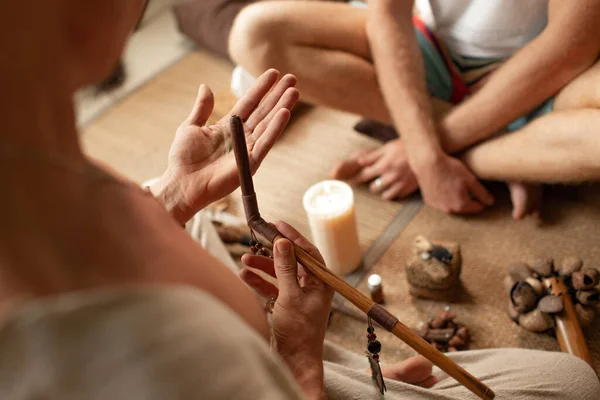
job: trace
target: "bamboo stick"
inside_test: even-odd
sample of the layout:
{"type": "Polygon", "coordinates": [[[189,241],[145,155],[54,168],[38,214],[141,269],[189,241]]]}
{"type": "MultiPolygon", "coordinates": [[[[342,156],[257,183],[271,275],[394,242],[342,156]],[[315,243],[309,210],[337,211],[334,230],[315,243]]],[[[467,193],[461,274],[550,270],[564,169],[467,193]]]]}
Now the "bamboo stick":
{"type": "MultiPolygon", "coordinates": [[[[495,396],[493,391],[472,375],[423,339],[411,329],[404,325],[393,315],[380,305],[376,303],[335,274],[297,245],[293,244],[297,260],[318,278],[337,292],[379,324],[426,358],[479,397],[485,400],[492,400],[495,396]]],[[[233,146],[238,169],[244,207],[249,227],[272,243],[285,237],[274,227],[267,223],[260,215],[256,196],[253,184],[243,124],[239,116],[232,116],[230,121],[233,138],[233,146]]]]}
{"type": "Polygon", "coordinates": [[[562,279],[558,277],[551,277],[543,281],[545,287],[554,295],[558,296],[563,301],[563,311],[555,315],[556,329],[557,339],[562,351],[573,355],[585,361],[594,369],[594,363],[581,326],[570,295],[568,290],[562,279]]]}

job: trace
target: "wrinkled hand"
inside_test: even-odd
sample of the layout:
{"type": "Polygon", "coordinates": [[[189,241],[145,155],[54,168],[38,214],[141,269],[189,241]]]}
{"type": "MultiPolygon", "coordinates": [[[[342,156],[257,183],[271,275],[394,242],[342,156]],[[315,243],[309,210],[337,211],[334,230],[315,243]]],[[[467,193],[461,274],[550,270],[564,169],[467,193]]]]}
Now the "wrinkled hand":
{"type": "Polygon", "coordinates": [[[255,172],[285,127],[290,117],[290,111],[299,99],[299,93],[294,87],[297,79],[291,75],[286,75],[277,83],[279,73],[275,70],[270,70],[264,73],[232,109],[230,113],[213,125],[206,125],[214,106],[213,94],[207,86],[201,85],[192,112],[176,131],[176,135],[169,153],[168,168],[159,181],[151,189],[154,194],[180,223],[184,223],[205,206],[227,195],[237,188],[239,181],[234,155],[226,153],[226,142],[231,139],[230,125],[230,115],[238,114],[244,122],[251,169],[255,172]]]}
{"type": "MultiPolygon", "coordinates": [[[[291,242],[282,238],[275,243],[272,259],[265,257],[247,254],[243,256],[242,261],[247,266],[261,271],[277,279],[278,288],[247,268],[243,269],[240,274],[241,278],[258,293],[266,298],[277,297],[272,314],[273,337],[277,351],[289,367],[308,398],[319,398],[323,390],[323,344],[334,291],[319,280],[302,266],[297,263],[291,242]]],[[[289,225],[279,221],[276,226],[279,231],[318,260],[324,262],[315,246],[289,225]]]]}
{"type": "Polygon", "coordinates": [[[441,153],[431,161],[417,169],[417,177],[423,198],[427,205],[448,214],[453,213],[479,213],[487,206],[493,205],[494,201],[493,197],[466,166],[459,160],[445,154],[441,153]]]}
{"type": "Polygon", "coordinates": [[[417,190],[418,186],[417,179],[409,164],[406,150],[403,142],[399,139],[390,142],[375,150],[359,152],[349,159],[339,164],[334,170],[332,174],[334,178],[344,180],[356,185],[372,181],[369,189],[374,193],[379,193],[384,200],[392,200],[405,197],[417,190]]]}

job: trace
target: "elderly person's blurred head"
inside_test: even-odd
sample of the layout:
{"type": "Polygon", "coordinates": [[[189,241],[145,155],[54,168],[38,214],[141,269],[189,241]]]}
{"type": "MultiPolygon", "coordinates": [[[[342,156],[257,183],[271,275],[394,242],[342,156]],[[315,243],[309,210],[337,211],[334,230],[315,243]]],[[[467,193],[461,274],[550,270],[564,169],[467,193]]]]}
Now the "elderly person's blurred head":
{"type": "Polygon", "coordinates": [[[13,49],[9,55],[5,53],[5,57],[12,57],[16,65],[20,60],[29,58],[33,64],[31,69],[44,65],[52,73],[56,72],[50,66],[60,67],[62,72],[68,74],[69,90],[75,90],[83,86],[97,85],[113,74],[117,66],[127,38],[141,17],[148,0],[49,0],[45,1],[29,0],[4,0],[0,6],[0,19],[3,33],[1,41],[8,45],[2,48],[13,49]]]}

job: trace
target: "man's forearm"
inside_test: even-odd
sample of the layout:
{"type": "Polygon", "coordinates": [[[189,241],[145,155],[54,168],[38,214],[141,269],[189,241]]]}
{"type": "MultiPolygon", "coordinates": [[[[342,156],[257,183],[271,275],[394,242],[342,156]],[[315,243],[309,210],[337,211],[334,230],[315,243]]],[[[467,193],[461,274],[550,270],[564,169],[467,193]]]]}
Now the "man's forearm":
{"type": "Polygon", "coordinates": [[[559,20],[555,22],[551,19],[548,27],[535,39],[523,48],[492,74],[488,82],[470,98],[455,108],[440,121],[438,131],[443,148],[448,152],[456,152],[472,145],[498,132],[511,122],[529,112],[556,93],[578,75],[593,64],[598,54],[597,35],[589,31],[576,31],[571,27],[584,22],[581,16],[575,15],[571,17],[575,22],[559,20]]]}
{"type": "Polygon", "coordinates": [[[412,23],[412,1],[389,1],[383,0],[372,4],[367,25],[367,33],[381,89],[393,121],[405,142],[411,163],[441,151],[435,128],[430,100],[426,87],[423,63],[412,23]]]}

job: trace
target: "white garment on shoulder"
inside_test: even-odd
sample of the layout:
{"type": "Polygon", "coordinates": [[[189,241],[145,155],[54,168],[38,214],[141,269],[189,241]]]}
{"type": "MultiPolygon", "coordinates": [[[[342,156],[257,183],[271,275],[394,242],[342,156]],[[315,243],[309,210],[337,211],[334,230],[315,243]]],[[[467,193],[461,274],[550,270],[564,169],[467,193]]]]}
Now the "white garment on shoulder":
{"type": "Polygon", "coordinates": [[[0,325],[0,400],[46,399],[51,400],[194,400],[198,399],[225,400],[301,400],[302,395],[291,374],[277,356],[272,355],[266,342],[229,308],[208,294],[193,288],[164,287],[117,288],[67,294],[51,299],[32,300],[15,309],[0,325]]]}
{"type": "Polygon", "coordinates": [[[426,24],[435,31],[448,47],[451,52],[463,56],[487,58],[500,58],[509,57],[538,35],[547,25],[548,0],[416,0],[416,7],[420,16],[426,24]]]}

